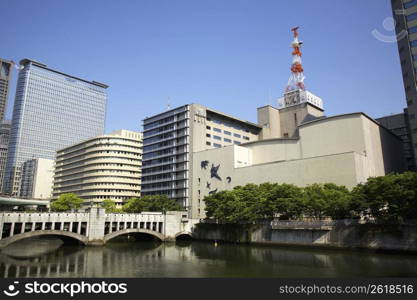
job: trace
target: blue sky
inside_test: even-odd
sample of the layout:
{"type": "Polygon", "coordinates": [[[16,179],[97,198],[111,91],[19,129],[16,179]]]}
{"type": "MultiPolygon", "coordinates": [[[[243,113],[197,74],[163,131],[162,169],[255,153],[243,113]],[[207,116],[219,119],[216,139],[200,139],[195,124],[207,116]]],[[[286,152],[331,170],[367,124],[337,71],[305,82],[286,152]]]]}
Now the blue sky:
{"type": "MultiPolygon", "coordinates": [[[[290,43],[292,39],[290,28],[300,25],[300,39],[304,41],[303,58],[307,88],[323,99],[327,115],[361,111],[375,117],[401,112],[405,104],[397,44],[378,41],[371,33],[375,29],[387,36],[395,35],[383,27],[384,18],[391,17],[390,0],[297,0],[204,0],[151,0],[147,1],[135,0],[82,0],[60,1],[2,0],[2,29],[5,25],[0,44],[0,57],[17,61],[26,57],[38,60],[50,67],[75,76],[109,84],[106,131],[121,129],[142,130],[142,119],[165,110],[168,103],[173,107],[189,103],[199,103],[249,121],[256,121],[256,108],[268,104],[276,105],[276,99],[282,95],[290,74],[290,43]]],[[[7,115],[11,116],[15,86],[12,86],[7,115]]]]}

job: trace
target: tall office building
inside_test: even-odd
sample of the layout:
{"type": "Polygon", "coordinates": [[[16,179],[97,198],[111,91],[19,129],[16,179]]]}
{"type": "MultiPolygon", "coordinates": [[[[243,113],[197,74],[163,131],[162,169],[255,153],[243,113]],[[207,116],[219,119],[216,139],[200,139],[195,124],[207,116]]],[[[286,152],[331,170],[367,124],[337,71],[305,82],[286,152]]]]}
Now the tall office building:
{"type": "Polygon", "coordinates": [[[391,0],[394,18],[396,22],[396,29],[399,53],[407,105],[406,113],[408,117],[412,147],[414,154],[414,169],[417,164],[417,0],[391,0]]]}
{"type": "Polygon", "coordinates": [[[7,102],[9,91],[9,83],[11,78],[12,68],[12,63],[9,61],[0,58],[0,123],[4,118],[5,112],[7,104],[7,102]]]}
{"type": "Polygon", "coordinates": [[[22,164],[29,159],[39,158],[54,159],[57,150],[75,143],[104,133],[107,95],[106,91],[107,85],[93,81],[92,82],[54,70],[41,63],[28,59],[24,59],[19,63],[22,67],[19,73],[13,112],[10,139],[3,188],[3,192],[15,196],[19,196],[21,170],[22,164]]]}
{"type": "Polygon", "coordinates": [[[0,190],[2,185],[6,162],[7,158],[7,154],[9,139],[10,134],[11,122],[9,121],[2,121],[0,125],[0,190]]]}
{"type": "Polygon", "coordinates": [[[239,145],[245,142],[257,140],[262,127],[256,124],[241,120],[197,104],[188,104],[145,119],[144,118],[142,179],[141,194],[146,195],[162,194],[177,200],[184,208],[189,209],[191,195],[190,188],[193,178],[191,173],[193,152],[235,144],[239,145]]]}
{"type": "Polygon", "coordinates": [[[92,203],[101,202],[106,199],[110,199],[121,205],[130,198],[140,196],[140,192],[142,155],[142,133],[126,130],[118,130],[105,135],[95,137],[57,151],[54,179],[53,194],[53,199],[57,199],[62,193],[75,193],[87,203],[92,203]]]}

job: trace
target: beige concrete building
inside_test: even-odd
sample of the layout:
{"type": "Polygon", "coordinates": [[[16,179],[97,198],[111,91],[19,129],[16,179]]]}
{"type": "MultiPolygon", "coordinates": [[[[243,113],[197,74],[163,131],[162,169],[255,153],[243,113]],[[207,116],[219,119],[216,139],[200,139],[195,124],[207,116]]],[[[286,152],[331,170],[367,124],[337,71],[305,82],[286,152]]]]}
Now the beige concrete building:
{"type": "Polygon", "coordinates": [[[58,198],[60,194],[67,193],[74,193],[89,203],[94,202],[100,202],[106,199],[113,199],[119,206],[132,197],[139,197],[141,188],[142,143],[142,133],[125,130],[119,130],[105,135],[92,138],[61,150],[57,150],[53,189],[53,199],[58,198]]]}
{"type": "Polygon", "coordinates": [[[22,168],[20,195],[21,198],[39,199],[50,199],[52,194],[52,189],[54,170],[54,160],[39,158],[25,161],[22,168]]]}
{"type": "Polygon", "coordinates": [[[402,156],[402,142],[397,136],[363,113],[354,113],[328,117],[323,117],[323,108],[308,99],[300,99],[291,103],[286,103],[279,109],[269,106],[258,108],[258,122],[263,127],[259,140],[236,145],[232,145],[217,149],[207,149],[193,154],[192,174],[194,179],[192,187],[191,218],[205,218],[204,197],[212,193],[251,183],[259,184],[266,182],[289,183],[304,187],[309,184],[333,182],[350,188],[370,177],[384,175],[390,172],[404,170],[405,162],[402,156]]]}

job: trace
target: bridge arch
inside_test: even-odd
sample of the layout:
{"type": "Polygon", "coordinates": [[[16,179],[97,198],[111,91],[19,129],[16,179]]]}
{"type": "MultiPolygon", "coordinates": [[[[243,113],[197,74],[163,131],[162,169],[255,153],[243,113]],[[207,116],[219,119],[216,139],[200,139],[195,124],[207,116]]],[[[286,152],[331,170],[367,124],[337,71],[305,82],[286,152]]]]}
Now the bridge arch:
{"type": "Polygon", "coordinates": [[[79,241],[83,244],[86,245],[88,240],[88,237],[81,235],[80,234],[67,231],[57,230],[40,230],[38,231],[33,231],[17,234],[0,240],[0,248],[3,248],[17,241],[29,238],[40,236],[52,235],[69,237],[75,239],[79,241]]]}
{"type": "Polygon", "coordinates": [[[185,236],[191,238],[193,237],[192,232],[188,231],[180,231],[182,232],[177,232],[179,233],[175,234],[175,239],[179,238],[177,237],[185,236]]]}
{"type": "Polygon", "coordinates": [[[151,235],[163,241],[165,240],[165,236],[162,234],[158,232],[146,229],[134,229],[133,228],[129,229],[119,230],[108,234],[104,236],[103,240],[104,242],[105,243],[112,239],[121,235],[127,234],[130,233],[143,233],[151,235]]]}

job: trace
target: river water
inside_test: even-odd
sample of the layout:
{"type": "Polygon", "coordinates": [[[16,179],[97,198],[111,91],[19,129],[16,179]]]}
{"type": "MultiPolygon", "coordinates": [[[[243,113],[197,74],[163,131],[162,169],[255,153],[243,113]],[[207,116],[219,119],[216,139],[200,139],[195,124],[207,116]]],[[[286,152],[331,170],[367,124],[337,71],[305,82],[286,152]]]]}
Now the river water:
{"type": "Polygon", "coordinates": [[[268,246],[240,245],[221,243],[216,246],[212,242],[189,241],[179,241],[175,243],[162,243],[154,241],[117,241],[102,247],[87,247],[63,244],[61,240],[54,238],[24,240],[11,245],[0,252],[0,278],[27,277],[142,277],[154,278],[167,277],[243,277],[312,278],[324,277],[328,278],[345,277],[351,278],[364,277],[417,277],[417,255],[381,254],[359,251],[322,250],[315,249],[268,246]]]}

